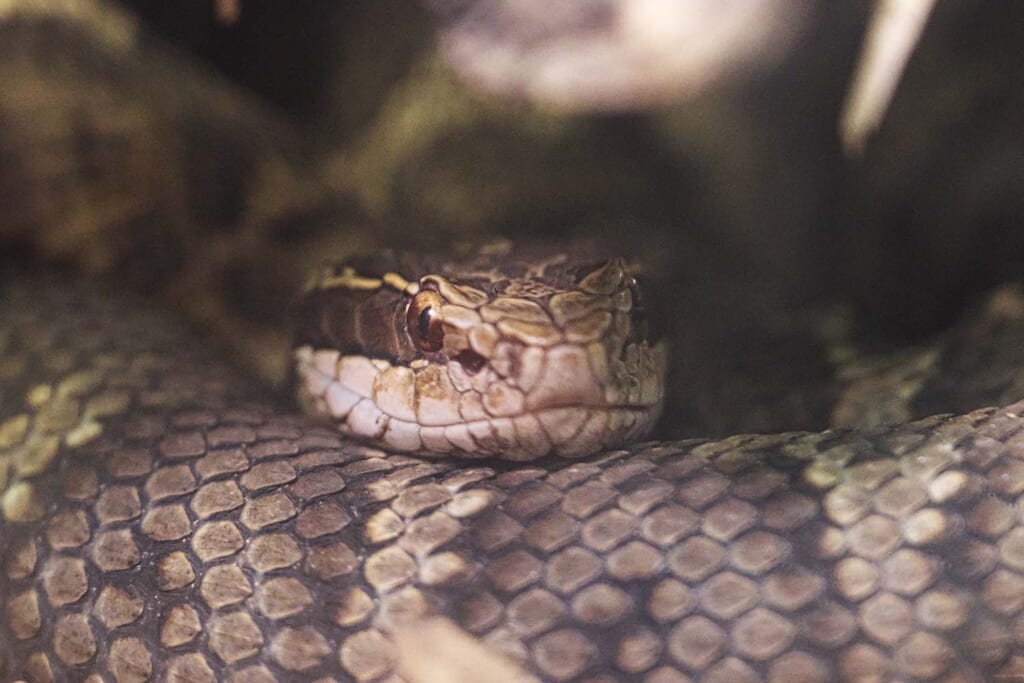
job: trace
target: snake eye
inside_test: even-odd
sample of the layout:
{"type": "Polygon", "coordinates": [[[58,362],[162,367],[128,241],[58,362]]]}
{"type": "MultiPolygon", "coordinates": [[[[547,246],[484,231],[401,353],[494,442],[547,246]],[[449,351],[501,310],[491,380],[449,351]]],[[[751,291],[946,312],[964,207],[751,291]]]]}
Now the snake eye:
{"type": "Polygon", "coordinates": [[[440,312],[440,308],[443,302],[440,296],[434,291],[425,290],[415,295],[409,305],[406,315],[406,323],[410,336],[417,347],[423,351],[436,352],[442,348],[444,332],[440,312]]]}

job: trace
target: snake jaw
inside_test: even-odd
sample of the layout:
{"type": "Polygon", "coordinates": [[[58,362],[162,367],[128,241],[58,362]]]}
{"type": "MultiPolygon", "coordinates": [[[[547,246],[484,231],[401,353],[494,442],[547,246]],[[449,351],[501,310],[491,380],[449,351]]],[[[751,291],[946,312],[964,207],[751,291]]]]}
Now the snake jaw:
{"type": "MultiPolygon", "coordinates": [[[[296,348],[300,401],[307,411],[333,419],[342,432],[407,453],[530,460],[550,454],[578,458],[601,449],[617,447],[647,433],[660,414],[666,366],[665,346],[648,341],[635,325],[636,284],[622,259],[614,258],[586,268],[575,267],[564,254],[541,260],[511,277],[492,267],[466,268],[450,278],[433,273],[403,281],[401,291],[391,291],[382,277],[380,290],[354,289],[349,292],[333,278],[330,290],[357,303],[326,304],[331,311],[355,311],[352,322],[331,320],[324,324],[339,339],[394,339],[390,347],[415,349],[414,357],[346,350],[346,345],[307,343],[296,348]],[[375,323],[366,312],[395,310],[375,323]]],[[[360,284],[366,279],[349,273],[347,278],[360,284]]]]}
{"type": "MultiPolygon", "coordinates": [[[[563,348],[553,350],[554,356],[542,359],[544,364],[568,362],[561,371],[547,374],[529,394],[503,380],[489,367],[470,378],[460,364],[413,366],[394,365],[307,346],[296,349],[300,401],[308,412],[333,418],[341,431],[358,438],[379,442],[394,450],[429,455],[459,455],[467,457],[498,457],[511,460],[531,460],[552,453],[565,457],[579,457],[638,438],[649,430],[661,411],[660,380],[640,381],[627,363],[616,371],[623,383],[616,391],[602,393],[602,399],[617,399],[617,403],[603,401],[587,404],[575,400],[577,390],[589,386],[578,355],[563,348]],[[334,376],[323,372],[334,364],[334,376]]],[[[664,367],[664,346],[645,348],[641,365],[648,371],[664,367]]]]}
{"type": "Polygon", "coordinates": [[[459,360],[441,364],[421,362],[404,366],[307,346],[296,349],[300,401],[308,412],[333,418],[344,433],[384,444],[399,451],[433,455],[454,455],[529,460],[551,453],[577,458],[645,435],[661,412],[665,363],[665,345],[627,345],[624,356],[607,363],[608,384],[598,383],[593,362],[584,348],[566,344],[547,349],[527,347],[503,341],[496,344],[497,353],[480,371],[470,374],[459,360]],[[508,366],[504,377],[495,368],[503,365],[508,366]]]}

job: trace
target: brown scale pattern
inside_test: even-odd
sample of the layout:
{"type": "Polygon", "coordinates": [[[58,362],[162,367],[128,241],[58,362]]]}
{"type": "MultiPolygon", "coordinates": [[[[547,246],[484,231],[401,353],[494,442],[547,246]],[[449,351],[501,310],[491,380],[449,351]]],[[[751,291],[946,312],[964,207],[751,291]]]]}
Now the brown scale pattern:
{"type": "Polygon", "coordinates": [[[40,283],[6,287],[0,305],[0,484],[0,663],[4,680],[173,681],[396,680],[392,631],[429,615],[446,615],[468,633],[548,681],[945,681],[1024,680],[1024,438],[1017,406],[922,421],[891,430],[735,437],[721,441],[648,444],[579,462],[485,466],[421,460],[357,445],[301,418],[281,416],[251,402],[252,391],[169,324],[122,301],[40,283]]]}

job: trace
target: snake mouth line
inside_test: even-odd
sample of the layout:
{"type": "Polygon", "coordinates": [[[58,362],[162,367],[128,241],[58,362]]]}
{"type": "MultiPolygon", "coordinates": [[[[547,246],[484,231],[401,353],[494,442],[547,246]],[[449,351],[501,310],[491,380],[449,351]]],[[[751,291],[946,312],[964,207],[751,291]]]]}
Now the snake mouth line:
{"type": "Polygon", "coordinates": [[[625,427],[629,433],[646,431],[649,413],[658,407],[638,409],[601,407],[597,409],[571,408],[547,408],[513,417],[496,417],[435,426],[423,426],[381,413],[383,420],[375,422],[376,432],[367,434],[362,431],[363,419],[357,419],[353,425],[346,421],[339,425],[341,431],[355,437],[375,441],[382,441],[395,450],[431,456],[454,454],[478,458],[499,456],[507,460],[531,460],[553,452],[564,457],[588,454],[594,439],[600,439],[602,434],[615,433],[625,427]],[[421,442],[421,447],[408,446],[403,440],[411,438],[413,432],[421,442]]]}
{"type": "MultiPolygon", "coordinates": [[[[423,425],[417,422],[411,422],[387,413],[374,403],[375,407],[389,420],[411,425],[421,429],[457,427],[461,425],[472,426],[483,424],[488,424],[501,420],[521,420],[533,417],[539,419],[541,415],[555,414],[564,415],[564,411],[583,411],[589,413],[601,412],[608,413],[616,412],[631,413],[641,415],[653,410],[658,409],[658,405],[640,406],[572,405],[548,406],[514,415],[497,416],[469,419],[463,421],[440,424],[423,425]]],[[[364,398],[363,400],[372,402],[371,398],[364,398]]]]}

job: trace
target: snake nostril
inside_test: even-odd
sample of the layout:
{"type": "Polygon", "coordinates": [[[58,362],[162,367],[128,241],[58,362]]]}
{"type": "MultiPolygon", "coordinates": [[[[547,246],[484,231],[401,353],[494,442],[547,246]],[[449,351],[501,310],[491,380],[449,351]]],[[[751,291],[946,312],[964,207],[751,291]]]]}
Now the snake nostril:
{"type": "Polygon", "coordinates": [[[466,371],[470,374],[476,374],[486,364],[487,359],[480,354],[470,349],[465,349],[457,355],[454,359],[461,364],[466,371]]]}

